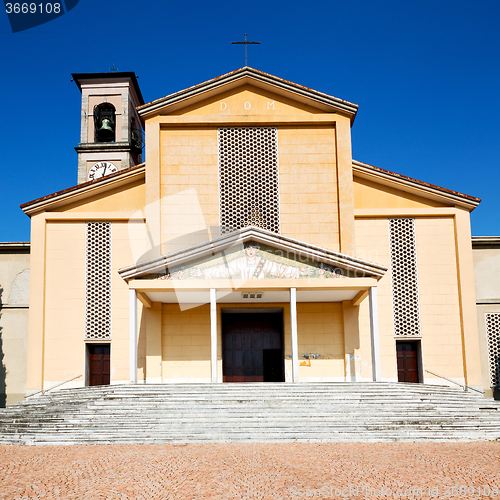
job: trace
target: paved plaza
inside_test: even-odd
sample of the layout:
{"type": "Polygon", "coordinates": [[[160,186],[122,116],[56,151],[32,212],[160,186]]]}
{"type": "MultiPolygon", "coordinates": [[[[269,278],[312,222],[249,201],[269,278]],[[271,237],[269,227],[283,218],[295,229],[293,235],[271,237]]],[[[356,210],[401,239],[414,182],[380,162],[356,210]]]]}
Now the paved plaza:
{"type": "Polygon", "coordinates": [[[500,443],[453,443],[337,444],[331,443],[127,445],[21,447],[17,446],[0,446],[0,499],[205,499],[276,499],[309,498],[348,498],[352,499],[393,498],[427,499],[434,498],[500,498],[500,443]]]}

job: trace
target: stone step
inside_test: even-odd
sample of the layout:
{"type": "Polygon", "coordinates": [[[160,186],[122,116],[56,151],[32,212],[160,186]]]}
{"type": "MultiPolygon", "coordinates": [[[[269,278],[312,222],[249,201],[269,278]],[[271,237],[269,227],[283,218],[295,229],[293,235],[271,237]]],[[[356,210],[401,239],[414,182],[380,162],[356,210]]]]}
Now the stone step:
{"type": "MultiPolygon", "coordinates": [[[[333,437],[337,434],[356,434],[375,433],[391,431],[394,437],[405,434],[410,431],[431,434],[438,438],[443,432],[454,433],[458,436],[469,436],[474,433],[483,435],[486,439],[498,440],[498,435],[492,435],[497,426],[489,425],[475,427],[455,425],[432,425],[426,422],[419,425],[411,425],[405,422],[401,423],[396,422],[392,424],[375,423],[371,425],[335,426],[323,426],[311,428],[307,426],[288,426],[278,427],[273,425],[247,426],[239,430],[236,434],[258,435],[265,431],[277,433],[288,432],[299,432],[310,435],[312,437],[320,435],[333,437]]],[[[192,425],[175,427],[138,429],[120,428],[80,427],[76,431],[74,426],[70,427],[53,428],[47,429],[42,433],[36,432],[36,428],[19,428],[12,432],[6,432],[2,434],[2,442],[14,435],[35,435],[35,436],[68,434],[69,436],[102,434],[105,438],[113,435],[130,436],[149,436],[153,438],[158,438],[173,435],[181,437],[196,431],[201,434],[210,433],[215,433],[222,437],[232,435],[235,426],[207,426],[197,427],[192,425]]]]}
{"type": "MultiPolygon", "coordinates": [[[[462,425],[455,423],[431,423],[427,422],[417,423],[403,422],[388,423],[380,422],[366,423],[362,425],[340,425],[336,424],[316,426],[309,426],[298,423],[294,425],[282,426],[261,423],[252,425],[240,425],[238,429],[245,428],[246,432],[252,432],[256,434],[266,429],[277,432],[285,430],[289,431],[302,430],[312,435],[323,432],[376,432],[382,430],[393,430],[396,436],[401,432],[411,429],[415,431],[430,431],[439,433],[443,430],[455,431],[459,433],[480,432],[490,435],[491,439],[498,440],[497,426],[487,423],[475,425],[462,425]]],[[[55,432],[67,432],[71,434],[78,432],[90,433],[103,432],[107,435],[115,431],[124,435],[147,435],[149,430],[155,436],[172,433],[176,433],[179,437],[195,429],[201,429],[210,430],[225,435],[233,430],[235,426],[230,424],[224,425],[209,425],[197,423],[198,425],[159,426],[155,425],[142,428],[134,428],[123,426],[112,427],[81,425],[63,426],[56,427],[47,426],[42,433],[37,426],[20,426],[2,433],[2,438],[17,434],[33,434],[41,436],[55,432]]]]}
{"type": "Polygon", "coordinates": [[[24,402],[21,407],[25,406],[36,407],[37,405],[52,404],[56,404],[60,402],[68,403],[73,402],[77,403],[88,400],[95,401],[131,400],[136,401],[163,401],[167,402],[176,401],[185,401],[195,398],[199,401],[226,401],[243,400],[288,401],[292,400],[313,401],[321,400],[342,402],[346,400],[351,401],[362,401],[364,402],[385,400],[390,401],[404,400],[407,401],[434,401],[438,402],[451,401],[466,403],[488,402],[483,398],[469,398],[458,395],[454,397],[447,397],[400,394],[391,394],[385,393],[365,395],[361,394],[351,395],[347,394],[343,395],[326,393],[324,394],[310,394],[306,396],[289,394],[288,396],[260,394],[234,394],[204,394],[197,394],[175,395],[167,396],[154,394],[146,395],[139,394],[121,395],[116,394],[103,396],[97,395],[93,397],[90,396],[86,398],[81,397],[51,398],[46,397],[32,400],[28,403],[24,402]]]}
{"type": "Polygon", "coordinates": [[[299,408],[326,408],[330,410],[349,408],[358,409],[366,408],[373,411],[382,408],[391,408],[404,407],[409,409],[420,408],[431,408],[440,407],[444,409],[449,408],[455,410],[462,408],[483,408],[490,411],[498,411],[499,406],[486,403],[469,403],[457,401],[435,401],[423,400],[419,401],[405,400],[392,401],[387,399],[382,399],[378,401],[349,400],[338,401],[325,399],[312,401],[298,399],[285,401],[275,400],[198,400],[193,398],[188,400],[160,401],[122,400],[105,400],[58,403],[20,408],[10,408],[6,410],[0,410],[0,414],[6,414],[30,410],[32,412],[50,410],[54,412],[87,406],[96,409],[103,408],[162,409],[166,408],[173,409],[181,407],[211,408],[216,407],[220,408],[229,407],[237,408],[254,407],[263,407],[269,409],[289,408],[292,404],[299,408]]]}
{"type": "Polygon", "coordinates": [[[500,418],[477,412],[461,413],[426,411],[428,412],[402,412],[387,412],[375,414],[366,413],[359,415],[354,413],[318,414],[318,415],[302,413],[293,414],[289,413],[268,413],[216,412],[199,414],[195,416],[190,413],[184,412],[155,414],[125,413],[105,413],[101,414],[83,413],[69,413],[63,416],[57,415],[39,415],[27,417],[19,417],[8,419],[0,419],[0,425],[18,425],[24,422],[34,422],[38,424],[69,420],[76,421],[107,421],[111,419],[114,421],[127,422],[130,418],[142,422],[150,420],[161,421],[170,421],[180,419],[193,419],[210,421],[216,419],[220,421],[250,418],[255,419],[271,419],[280,420],[287,418],[296,421],[301,419],[311,421],[323,419],[327,420],[355,422],[368,420],[372,421],[378,418],[389,419],[432,419],[442,421],[448,419],[473,419],[478,422],[483,420],[493,422],[500,423],[500,418]]]}
{"type": "Polygon", "coordinates": [[[102,397],[90,397],[85,398],[81,397],[77,398],[69,397],[65,399],[52,399],[48,398],[33,400],[28,404],[24,403],[22,406],[36,407],[36,405],[55,404],[62,402],[68,403],[73,402],[78,403],[89,400],[93,401],[98,400],[109,401],[118,400],[124,401],[128,400],[139,401],[163,401],[167,402],[178,401],[185,401],[195,398],[200,401],[262,400],[267,401],[284,401],[299,400],[312,402],[322,400],[341,402],[345,400],[369,402],[372,401],[376,402],[382,400],[392,401],[396,400],[407,401],[428,401],[443,402],[447,401],[454,402],[469,403],[485,402],[485,399],[470,399],[463,397],[414,396],[395,394],[380,393],[380,394],[365,395],[311,394],[307,396],[291,395],[287,397],[274,395],[266,395],[262,394],[258,395],[240,394],[234,395],[220,394],[198,394],[176,395],[167,396],[150,394],[146,396],[139,394],[136,395],[132,394],[126,396],[120,395],[109,395],[102,397]]]}
{"type": "MultiPolygon", "coordinates": [[[[278,392],[283,393],[287,391],[294,393],[316,391],[333,391],[338,392],[345,391],[351,393],[369,393],[377,390],[402,392],[407,391],[413,393],[439,392],[443,394],[450,393],[463,393],[462,389],[445,386],[418,384],[390,383],[380,382],[376,383],[366,382],[357,383],[339,382],[293,384],[285,383],[268,383],[196,384],[131,384],[89,387],[73,389],[62,389],[45,394],[60,395],[66,394],[76,391],[82,394],[88,393],[95,394],[99,392],[136,392],[152,390],[156,393],[167,392],[179,393],[183,391],[196,393],[208,391],[213,392],[227,392],[244,390],[246,392],[278,392]]],[[[472,395],[480,394],[474,392],[465,392],[472,395]]]]}
{"type": "Polygon", "coordinates": [[[255,384],[203,384],[155,385],[146,384],[107,386],[60,390],[33,397],[20,404],[0,411],[0,444],[76,444],[107,443],[206,442],[347,441],[462,440],[500,440],[500,404],[454,388],[413,384],[379,383],[358,383],[272,384],[259,383],[255,384]]]}
{"type": "Polygon", "coordinates": [[[290,430],[290,432],[270,432],[230,434],[206,433],[191,434],[187,433],[182,436],[177,434],[149,436],[145,435],[125,436],[121,433],[100,435],[96,434],[81,434],[69,433],[65,435],[61,433],[42,436],[31,434],[19,435],[9,440],[2,441],[3,444],[94,444],[130,443],[134,444],[157,443],[209,442],[274,442],[285,441],[294,442],[298,441],[319,442],[392,442],[428,440],[437,441],[444,441],[448,440],[459,441],[490,440],[489,433],[471,432],[466,434],[442,430],[438,433],[420,431],[399,433],[395,433],[392,428],[385,431],[367,432],[362,433],[356,432],[324,433],[312,434],[308,431],[304,432],[290,430]]]}
{"type": "MultiPolygon", "coordinates": [[[[440,416],[450,415],[457,416],[477,416],[482,415],[494,419],[500,418],[500,414],[497,410],[457,407],[444,408],[437,406],[422,405],[421,407],[386,407],[372,408],[360,406],[352,407],[300,407],[296,405],[291,408],[289,406],[281,408],[251,405],[212,407],[181,406],[173,408],[150,408],[144,407],[140,408],[113,406],[115,407],[99,406],[95,407],[90,405],[88,407],[80,408],[74,407],[58,410],[49,409],[30,412],[31,418],[40,418],[49,414],[56,417],[60,415],[109,415],[137,417],[142,414],[158,417],[169,414],[171,415],[196,414],[205,416],[213,414],[242,414],[246,413],[253,414],[268,414],[285,415],[291,413],[293,407],[293,413],[305,417],[316,414],[328,416],[339,416],[343,415],[365,417],[372,414],[389,415],[423,415],[432,412],[440,416]]],[[[10,421],[17,418],[27,418],[26,414],[17,412],[0,414],[0,421],[10,421]]]]}
{"type": "Polygon", "coordinates": [[[196,403],[196,407],[200,408],[217,406],[222,407],[227,406],[238,407],[261,406],[268,408],[286,408],[293,404],[303,408],[312,407],[341,408],[348,407],[357,408],[364,407],[373,410],[384,407],[402,407],[415,408],[424,406],[433,407],[437,406],[457,409],[462,408],[486,408],[492,411],[497,410],[500,406],[479,402],[442,401],[422,400],[407,400],[401,399],[396,401],[383,398],[378,401],[348,400],[341,401],[324,399],[311,401],[298,399],[282,400],[275,399],[271,400],[260,399],[214,400],[202,399],[198,400],[194,397],[189,399],[168,401],[158,400],[143,401],[138,399],[126,400],[119,399],[115,400],[106,400],[50,403],[43,405],[33,405],[29,407],[15,408],[11,407],[6,410],[0,410],[0,414],[18,411],[32,411],[52,409],[54,411],[85,406],[103,407],[156,408],[175,408],[180,406],[187,407],[196,403]]]}

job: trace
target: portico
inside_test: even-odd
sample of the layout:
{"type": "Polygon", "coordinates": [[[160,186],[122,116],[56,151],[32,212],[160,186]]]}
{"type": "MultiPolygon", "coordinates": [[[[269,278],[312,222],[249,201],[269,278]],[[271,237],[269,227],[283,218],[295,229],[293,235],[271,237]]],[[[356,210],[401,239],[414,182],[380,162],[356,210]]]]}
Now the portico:
{"type": "MultiPolygon", "coordinates": [[[[189,341],[180,337],[194,330],[180,325],[170,324],[162,319],[162,312],[175,307],[190,325],[190,311],[201,310],[205,320],[205,328],[197,330],[196,335],[209,334],[210,356],[205,360],[203,377],[206,382],[216,383],[224,381],[224,357],[222,323],[225,314],[262,314],[279,311],[283,312],[284,368],[284,381],[294,383],[318,378],[330,380],[356,380],[356,367],[351,365],[355,346],[359,341],[359,305],[366,300],[369,304],[372,381],[380,381],[380,359],[377,305],[377,281],[386,272],[383,267],[316,247],[257,228],[251,227],[192,247],[185,252],[178,252],[120,270],[120,274],[128,281],[130,300],[130,382],[137,383],[139,323],[137,319],[137,308],[140,301],[146,312],[147,337],[146,342],[146,381],[191,381],[184,375],[164,376],[164,359],[168,357],[169,347],[161,344],[166,338],[163,329],[173,331],[178,343],[184,344],[183,357],[189,356],[189,341]],[[299,367],[311,367],[318,364],[316,377],[300,377],[299,367]],[[252,278],[242,280],[240,266],[251,268],[253,260],[256,271],[252,270],[252,278]],[[157,342],[151,342],[152,331],[150,326],[156,314],[156,324],[162,325],[156,332],[157,342]],[[152,347],[148,350],[148,345],[156,345],[158,364],[152,347]],[[335,313],[342,318],[335,327],[335,313]],[[269,272],[258,274],[258,266],[269,272]]],[[[193,348],[192,353],[209,351],[200,345],[193,348]]],[[[252,357],[248,346],[249,365],[252,357]]],[[[184,363],[189,366],[190,360],[184,358],[184,363]]]]}

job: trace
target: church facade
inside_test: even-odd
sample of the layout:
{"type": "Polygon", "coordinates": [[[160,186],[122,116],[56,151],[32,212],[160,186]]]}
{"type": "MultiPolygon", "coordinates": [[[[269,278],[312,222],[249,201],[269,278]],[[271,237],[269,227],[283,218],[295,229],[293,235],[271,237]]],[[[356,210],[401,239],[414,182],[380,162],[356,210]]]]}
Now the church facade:
{"type": "Polygon", "coordinates": [[[145,104],[134,73],[73,74],[82,95],[82,132],[78,152],[78,185],[22,205],[32,224],[28,393],[77,377],[65,386],[135,383],[192,383],[362,381],[374,380],[447,384],[447,379],[491,392],[485,343],[478,335],[469,213],[479,204],[479,199],[352,160],[351,130],[357,111],[357,105],[247,67],[145,104]]]}

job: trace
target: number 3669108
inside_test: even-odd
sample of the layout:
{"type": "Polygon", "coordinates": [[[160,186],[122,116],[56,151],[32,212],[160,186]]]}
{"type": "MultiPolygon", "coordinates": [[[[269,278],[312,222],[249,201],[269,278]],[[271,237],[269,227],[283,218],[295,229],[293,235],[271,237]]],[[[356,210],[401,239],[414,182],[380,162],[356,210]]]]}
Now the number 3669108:
{"type": "Polygon", "coordinates": [[[59,14],[61,11],[61,3],[51,3],[45,2],[40,4],[32,3],[5,3],[7,14],[37,14],[35,13],[44,14],[42,13],[51,14],[59,14]]]}

